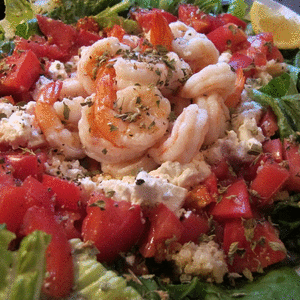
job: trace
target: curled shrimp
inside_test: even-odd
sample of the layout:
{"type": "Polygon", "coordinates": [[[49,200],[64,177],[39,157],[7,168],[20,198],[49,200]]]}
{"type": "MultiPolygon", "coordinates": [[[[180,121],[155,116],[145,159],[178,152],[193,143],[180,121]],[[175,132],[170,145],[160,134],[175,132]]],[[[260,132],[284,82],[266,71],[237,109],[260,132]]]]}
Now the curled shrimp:
{"type": "Polygon", "coordinates": [[[208,66],[203,69],[199,72],[193,75],[187,80],[182,89],[180,95],[186,98],[193,98],[204,95],[208,95],[213,93],[217,93],[221,95],[225,98],[226,97],[234,92],[236,78],[236,74],[231,70],[230,66],[226,63],[216,63],[218,64],[208,66]]]}
{"type": "Polygon", "coordinates": [[[77,132],[73,132],[65,127],[62,123],[55,110],[53,107],[54,103],[58,100],[62,85],[62,81],[58,81],[54,82],[51,82],[44,86],[40,91],[37,100],[35,108],[35,115],[39,126],[44,134],[46,139],[50,146],[59,149],[68,158],[81,158],[85,156],[79,137],[77,132]]]}
{"type": "Polygon", "coordinates": [[[93,98],[94,102],[90,107],[88,105],[83,108],[81,120],[79,122],[79,134],[87,155],[101,162],[117,163],[134,159],[143,155],[147,149],[154,145],[157,141],[163,137],[169,125],[168,117],[170,113],[170,103],[160,92],[156,87],[142,86],[131,86],[116,92],[115,81],[115,72],[113,68],[108,68],[104,67],[97,80],[97,91],[93,98]]]}
{"type": "Polygon", "coordinates": [[[186,163],[190,162],[200,149],[202,145],[208,129],[208,116],[206,110],[199,108],[196,104],[192,104],[182,110],[183,111],[176,120],[169,136],[161,143],[149,150],[149,155],[154,158],[155,161],[160,164],[166,161],[177,161],[181,163],[186,163]]]}
{"type": "Polygon", "coordinates": [[[110,37],[108,38],[102,39],[96,42],[92,45],[88,47],[84,47],[81,53],[81,57],[78,63],[77,75],[78,79],[81,83],[86,91],[90,94],[94,93],[96,90],[96,83],[97,73],[106,62],[110,59],[115,56],[118,51],[125,50],[129,50],[129,47],[120,43],[118,39],[114,37],[110,37]]]}
{"type": "Polygon", "coordinates": [[[205,67],[211,64],[217,64],[219,56],[219,52],[212,42],[203,34],[196,32],[196,30],[179,21],[172,23],[169,25],[175,38],[172,44],[173,51],[175,52],[189,64],[194,72],[198,72],[205,67]]]}
{"type": "Polygon", "coordinates": [[[224,103],[222,96],[218,94],[213,94],[207,97],[204,96],[196,98],[195,101],[199,108],[206,110],[208,115],[208,131],[205,137],[203,145],[210,145],[215,142],[218,138],[222,138],[224,136],[229,124],[228,123],[230,116],[229,111],[227,107],[224,103]]]}
{"type": "Polygon", "coordinates": [[[138,84],[143,85],[152,85],[158,87],[164,95],[169,95],[175,92],[192,73],[189,65],[181,59],[179,58],[177,54],[173,52],[169,52],[163,55],[159,55],[155,52],[153,53],[141,54],[137,56],[133,55],[129,55],[127,58],[119,57],[115,60],[114,67],[116,74],[117,88],[122,89],[129,86],[138,84]]]}

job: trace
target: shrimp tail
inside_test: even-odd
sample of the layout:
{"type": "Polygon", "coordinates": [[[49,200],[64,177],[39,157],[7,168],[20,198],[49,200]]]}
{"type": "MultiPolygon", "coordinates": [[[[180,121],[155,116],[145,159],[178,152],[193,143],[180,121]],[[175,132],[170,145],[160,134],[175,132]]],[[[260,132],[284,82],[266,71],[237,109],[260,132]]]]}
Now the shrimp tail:
{"type": "Polygon", "coordinates": [[[238,68],[236,72],[237,77],[236,78],[235,85],[235,89],[233,93],[228,96],[227,97],[224,102],[227,107],[232,108],[236,107],[239,103],[241,99],[241,95],[244,88],[244,86],[246,78],[244,75],[242,68],[238,68]]]}
{"type": "Polygon", "coordinates": [[[170,52],[172,49],[172,44],[173,38],[174,40],[173,34],[166,19],[162,14],[158,12],[154,12],[151,24],[150,35],[150,41],[153,46],[163,46],[167,48],[170,52]]]}

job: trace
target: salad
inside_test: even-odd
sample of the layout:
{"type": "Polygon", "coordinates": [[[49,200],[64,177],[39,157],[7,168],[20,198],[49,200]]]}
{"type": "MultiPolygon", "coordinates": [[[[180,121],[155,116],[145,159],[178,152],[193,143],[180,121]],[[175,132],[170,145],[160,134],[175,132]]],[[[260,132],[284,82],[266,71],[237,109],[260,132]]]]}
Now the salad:
{"type": "Polygon", "coordinates": [[[0,272],[0,299],[264,299],[300,299],[300,278],[296,272],[300,256],[300,172],[300,59],[299,42],[283,43],[277,35],[262,31],[254,10],[263,8],[255,2],[250,12],[252,25],[248,18],[249,6],[242,0],[232,0],[225,6],[218,0],[187,1],[79,0],[6,0],[5,18],[0,23],[0,272]]]}

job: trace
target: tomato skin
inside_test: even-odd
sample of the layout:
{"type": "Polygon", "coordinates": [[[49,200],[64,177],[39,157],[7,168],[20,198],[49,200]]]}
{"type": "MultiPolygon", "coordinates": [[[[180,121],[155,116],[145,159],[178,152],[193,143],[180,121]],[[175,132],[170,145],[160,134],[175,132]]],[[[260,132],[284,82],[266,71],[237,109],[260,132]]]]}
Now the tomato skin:
{"type": "MultiPolygon", "coordinates": [[[[197,32],[202,33],[207,33],[211,30],[212,24],[212,20],[210,19],[215,18],[199,10],[198,6],[197,6],[190,4],[180,4],[179,8],[178,9],[178,19],[187,25],[193,27],[197,32]]],[[[219,26],[223,25],[220,20],[219,26]]]]}
{"type": "Polygon", "coordinates": [[[9,66],[9,70],[4,72],[0,72],[0,95],[15,94],[22,93],[28,91],[36,80],[41,72],[41,68],[40,63],[36,55],[30,50],[23,52],[19,53],[16,51],[14,51],[13,55],[8,57],[4,60],[5,64],[9,66]]]}
{"type": "Polygon", "coordinates": [[[100,34],[93,33],[93,32],[82,29],[80,29],[77,34],[76,39],[76,46],[80,47],[83,46],[89,46],[96,42],[97,41],[101,39],[102,38],[98,35],[100,34]]]}
{"type": "Polygon", "coordinates": [[[199,241],[199,237],[203,234],[207,233],[208,232],[210,228],[208,218],[203,213],[201,214],[197,214],[193,211],[189,211],[185,214],[188,215],[182,220],[181,221],[181,225],[182,223],[184,229],[183,230],[182,235],[178,242],[182,244],[186,243],[191,241],[197,244],[199,241]]]}
{"type": "Polygon", "coordinates": [[[131,12],[131,18],[137,21],[141,28],[146,32],[150,30],[153,17],[155,13],[158,13],[162,15],[166,20],[168,24],[172,22],[173,22],[177,21],[177,17],[168,12],[165,11],[161,9],[154,8],[150,10],[138,8],[132,11],[131,12]]]}
{"type": "Polygon", "coordinates": [[[84,241],[93,241],[100,252],[98,258],[100,262],[104,262],[111,263],[118,257],[121,252],[129,251],[131,247],[135,245],[139,239],[144,229],[144,223],[141,214],[141,209],[139,205],[133,205],[129,202],[125,201],[115,201],[99,193],[95,193],[91,197],[88,203],[87,210],[87,215],[83,222],[82,229],[82,234],[84,241]],[[103,209],[96,205],[100,202],[103,206],[103,209]]]}
{"type": "Polygon", "coordinates": [[[9,154],[7,155],[6,156],[6,160],[9,165],[12,166],[13,171],[12,172],[14,178],[24,181],[28,175],[29,176],[37,177],[38,171],[38,163],[37,158],[35,155],[27,154],[9,154]]]}
{"type": "Polygon", "coordinates": [[[149,217],[150,223],[150,227],[148,233],[144,242],[140,248],[140,253],[145,257],[154,257],[159,247],[165,248],[165,241],[169,239],[177,239],[177,242],[181,238],[184,228],[177,216],[162,203],[159,203],[150,213],[149,217]]]}
{"type": "Polygon", "coordinates": [[[281,141],[278,137],[278,139],[268,140],[263,143],[263,151],[264,153],[268,153],[271,155],[275,162],[279,163],[282,162],[283,158],[283,146],[281,141]]]}
{"type": "Polygon", "coordinates": [[[38,15],[36,16],[38,23],[39,27],[43,34],[48,37],[48,42],[51,44],[56,44],[59,48],[60,50],[64,52],[68,52],[75,43],[77,35],[77,32],[75,28],[70,25],[65,24],[61,21],[52,19],[42,15],[38,15]]]}
{"type": "Polygon", "coordinates": [[[222,196],[222,200],[213,207],[211,213],[215,219],[219,221],[223,221],[233,219],[237,219],[242,218],[249,219],[253,217],[251,207],[250,208],[249,196],[246,183],[243,179],[239,179],[228,187],[226,191],[222,196]]]}
{"type": "Polygon", "coordinates": [[[211,40],[219,51],[221,53],[227,50],[231,50],[232,52],[233,53],[246,47],[247,43],[247,36],[244,31],[239,28],[238,27],[238,26],[232,23],[228,23],[228,24],[222,26],[207,34],[207,38],[211,40]]]}
{"type": "Polygon", "coordinates": [[[255,71],[253,67],[252,68],[253,60],[253,59],[246,55],[237,52],[233,54],[229,61],[229,65],[236,71],[240,68],[242,68],[244,73],[244,74],[247,78],[253,76],[255,71]]]}
{"type": "Polygon", "coordinates": [[[259,123],[259,125],[262,130],[263,134],[267,137],[271,137],[275,135],[279,128],[278,126],[277,119],[276,115],[274,113],[271,108],[268,108],[264,114],[263,115],[259,123]]]}
{"type": "Polygon", "coordinates": [[[6,223],[7,229],[15,233],[18,233],[22,223],[25,214],[27,209],[25,202],[25,198],[24,197],[25,191],[23,187],[18,187],[10,185],[6,185],[1,187],[0,192],[0,224],[6,223]]]}
{"type": "Polygon", "coordinates": [[[82,222],[82,217],[80,213],[71,211],[63,210],[59,210],[55,212],[55,217],[58,223],[60,223],[63,227],[66,233],[67,239],[69,240],[75,238],[81,238],[80,226],[82,222]],[[78,225],[78,226],[75,225],[79,224],[78,225]]]}
{"type": "Polygon", "coordinates": [[[228,267],[230,272],[242,273],[246,268],[252,272],[257,272],[261,270],[261,268],[265,268],[270,265],[274,264],[285,259],[286,255],[284,245],[278,237],[276,230],[268,221],[258,221],[254,229],[254,234],[252,240],[247,240],[245,236],[245,228],[241,220],[233,220],[225,224],[224,233],[223,248],[228,257],[228,267]],[[236,253],[231,258],[229,254],[228,256],[230,247],[234,243],[236,243],[241,252],[240,254],[236,253]],[[272,243],[282,247],[283,251],[279,250],[272,250],[272,243]],[[261,240],[262,236],[264,240],[261,240]],[[255,245],[254,249],[252,245],[255,245]]]}
{"type": "Polygon", "coordinates": [[[57,222],[53,213],[41,207],[34,206],[28,209],[24,217],[22,232],[23,234],[27,235],[36,230],[41,230],[52,236],[51,241],[47,249],[46,260],[46,270],[49,275],[44,279],[43,292],[47,295],[58,298],[61,297],[66,297],[71,291],[73,283],[73,264],[71,252],[71,247],[69,243],[64,230],[62,226],[57,222]]]}
{"type": "Polygon", "coordinates": [[[25,202],[27,209],[33,206],[43,207],[47,210],[54,212],[54,204],[55,204],[53,195],[51,191],[35,178],[31,176],[28,176],[24,181],[22,185],[24,192],[25,202]]]}
{"type": "Polygon", "coordinates": [[[259,199],[258,202],[260,206],[265,206],[270,204],[273,202],[271,198],[282,188],[285,182],[286,182],[290,175],[288,170],[282,167],[275,162],[266,161],[258,170],[257,175],[250,185],[250,190],[254,191],[258,196],[259,199]]]}
{"type": "Polygon", "coordinates": [[[80,212],[81,208],[80,202],[81,198],[81,192],[79,186],[77,186],[73,183],[56,177],[45,174],[43,176],[42,182],[45,187],[50,188],[55,195],[55,198],[56,206],[66,209],[80,212]]]}
{"type": "Polygon", "coordinates": [[[224,14],[217,15],[217,19],[219,19],[221,24],[224,25],[230,23],[232,23],[236,25],[244,30],[246,29],[247,25],[248,24],[237,17],[232,15],[228,13],[222,13],[224,14]]]}

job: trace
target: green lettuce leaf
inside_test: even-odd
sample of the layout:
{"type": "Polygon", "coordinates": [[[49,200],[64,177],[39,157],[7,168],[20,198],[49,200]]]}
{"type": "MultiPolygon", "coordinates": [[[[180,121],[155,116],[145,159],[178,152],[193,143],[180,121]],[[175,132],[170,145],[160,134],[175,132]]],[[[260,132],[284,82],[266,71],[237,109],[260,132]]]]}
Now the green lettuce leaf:
{"type": "Polygon", "coordinates": [[[229,5],[228,10],[227,12],[241,19],[244,19],[247,10],[249,6],[244,0],[231,0],[230,4],[229,5]]]}
{"type": "Polygon", "coordinates": [[[28,1],[24,0],[5,0],[5,17],[4,19],[0,21],[0,25],[5,33],[5,37],[8,38],[13,38],[15,34],[16,29],[18,25],[26,21],[33,19],[35,16],[35,14],[30,3],[28,1]]]}
{"type": "Polygon", "coordinates": [[[16,238],[15,234],[5,229],[5,226],[1,225],[0,230],[0,272],[1,276],[0,285],[0,299],[11,300],[35,300],[39,299],[45,273],[45,259],[46,249],[50,242],[51,238],[50,236],[40,231],[36,231],[25,237],[22,241],[18,251],[12,251],[8,250],[9,243],[16,238]]]}
{"type": "Polygon", "coordinates": [[[104,300],[108,299],[113,300],[142,300],[142,298],[135,289],[127,285],[125,278],[119,276],[114,272],[106,269],[101,263],[97,262],[97,258],[96,256],[97,252],[95,248],[90,245],[85,244],[79,239],[72,239],[70,242],[73,250],[74,272],[75,277],[74,281],[74,285],[76,288],[75,293],[71,295],[69,299],[77,299],[82,297],[87,300],[104,300]]]}

